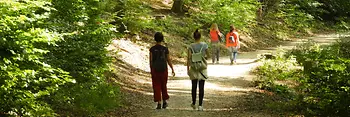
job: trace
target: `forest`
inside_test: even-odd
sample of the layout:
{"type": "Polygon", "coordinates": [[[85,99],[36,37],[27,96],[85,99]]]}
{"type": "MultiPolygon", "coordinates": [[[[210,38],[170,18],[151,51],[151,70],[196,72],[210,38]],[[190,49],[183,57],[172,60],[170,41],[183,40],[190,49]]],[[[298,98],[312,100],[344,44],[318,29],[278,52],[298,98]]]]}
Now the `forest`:
{"type": "MultiPolygon", "coordinates": [[[[123,87],[112,81],[115,77],[113,65],[118,57],[116,52],[111,52],[106,49],[112,42],[112,40],[131,37],[139,34],[143,43],[153,43],[152,37],[154,33],[160,31],[172,38],[165,39],[169,47],[173,52],[171,56],[182,59],[187,56],[185,47],[192,42],[192,34],[198,27],[206,37],[212,23],[217,23],[223,32],[229,32],[229,25],[234,24],[244,36],[242,38],[243,45],[242,50],[247,52],[265,47],[273,47],[292,38],[299,38],[316,34],[323,34],[339,32],[345,33],[349,31],[350,21],[350,0],[345,0],[0,0],[0,112],[0,116],[108,116],[108,113],[127,107],[124,102],[128,97],[121,91],[123,87]]],[[[350,71],[350,37],[344,36],[336,42],[329,45],[320,45],[314,42],[308,42],[292,50],[279,52],[274,59],[261,60],[262,64],[253,71],[259,79],[255,81],[257,88],[273,92],[281,100],[285,100],[268,106],[272,108],[280,108],[281,113],[290,112],[294,115],[315,116],[350,116],[350,83],[349,79],[350,71]],[[292,82],[293,85],[279,84],[278,81],[292,82]]]]}

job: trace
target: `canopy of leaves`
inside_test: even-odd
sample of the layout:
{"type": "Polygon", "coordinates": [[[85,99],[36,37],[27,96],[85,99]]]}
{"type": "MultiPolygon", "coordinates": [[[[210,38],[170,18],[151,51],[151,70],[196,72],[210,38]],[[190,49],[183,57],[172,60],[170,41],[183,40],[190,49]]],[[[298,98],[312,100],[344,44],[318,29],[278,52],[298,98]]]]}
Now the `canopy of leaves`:
{"type": "MultiPolygon", "coordinates": [[[[105,48],[110,42],[114,35],[113,26],[105,23],[101,18],[102,12],[100,2],[95,0],[39,0],[23,0],[19,1],[7,0],[0,0],[0,9],[1,13],[0,18],[0,73],[1,77],[0,82],[0,112],[7,115],[28,116],[55,116],[57,103],[67,103],[67,100],[72,101],[76,108],[90,108],[86,112],[92,112],[96,110],[91,103],[84,102],[84,106],[77,106],[76,100],[80,95],[73,96],[64,91],[77,86],[76,90],[84,89],[91,89],[84,92],[71,92],[71,93],[88,95],[88,93],[94,91],[98,93],[89,95],[86,99],[93,99],[91,95],[99,95],[103,94],[109,97],[117,97],[116,89],[105,84],[103,74],[108,68],[109,59],[105,48]],[[63,93],[60,95],[54,95],[58,92],[63,93]],[[110,90],[101,90],[101,88],[106,88],[110,90]],[[59,99],[63,100],[54,100],[54,98],[59,99]],[[116,93],[110,93],[111,91],[116,93]]],[[[109,104],[117,104],[114,100],[109,104]]],[[[94,100],[99,100],[100,97],[95,97],[94,100]]]]}

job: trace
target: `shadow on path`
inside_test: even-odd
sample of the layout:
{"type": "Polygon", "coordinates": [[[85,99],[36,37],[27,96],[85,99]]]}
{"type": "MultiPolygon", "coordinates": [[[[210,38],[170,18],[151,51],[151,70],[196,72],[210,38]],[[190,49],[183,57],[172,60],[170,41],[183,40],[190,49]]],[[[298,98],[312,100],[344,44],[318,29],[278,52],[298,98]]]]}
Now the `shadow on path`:
{"type": "MultiPolygon", "coordinates": [[[[154,109],[156,104],[153,101],[152,87],[151,86],[149,73],[141,71],[135,74],[141,78],[133,78],[136,79],[134,83],[129,85],[134,85],[133,88],[121,88],[127,92],[126,96],[135,96],[128,101],[133,109],[129,109],[128,114],[120,115],[114,110],[116,116],[159,117],[195,117],[199,116],[204,117],[270,117],[289,116],[267,109],[267,105],[278,100],[275,95],[253,88],[251,82],[255,76],[248,73],[259,64],[257,57],[256,55],[269,52],[275,54],[278,47],[273,48],[269,48],[252,52],[245,52],[238,55],[237,65],[230,65],[228,57],[224,57],[220,60],[221,64],[209,64],[208,71],[209,78],[205,84],[205,93],[203,106],[205,110],[202,112],[194,110],[190,107],[191,101],[191,82],[187,75],[186,66],[182,65],[174,65],[176,71],[177,77],[169,77],[168,85],[168,91],[170,96],[168,109],[156,110],[154,109]]],[[[338,38],[335,36],[320,35],[318,36],[309,38],[307,39],[312,39],[321,43],[329,43],[333,42],[338,38]]],[[[284,44],[278,48],[288,49],[293,49],[296,45],[306,42],[300,39],[296,41],[284,43],[284,44]]],[[[128,73],[128,70],[136,70],[133,68],[130,69],[130,65],[124,64],[122,67],[121,72],[135,77],[134,73],[128,73]]]]}

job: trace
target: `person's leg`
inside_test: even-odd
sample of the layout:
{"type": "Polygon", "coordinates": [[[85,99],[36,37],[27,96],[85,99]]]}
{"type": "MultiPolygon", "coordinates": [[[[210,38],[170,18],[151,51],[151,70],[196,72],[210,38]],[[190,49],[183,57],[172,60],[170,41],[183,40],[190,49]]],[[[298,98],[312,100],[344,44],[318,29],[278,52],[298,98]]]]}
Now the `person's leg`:
{"type": "Polygon", "coordinates": [[[166,70],[163,74],[162,72],[161,83],[161,89],[163,104],[163,108],[166,108],[168,106],[166,100],[170,99],[169,98],[169,96],[167,90],[168,73],[166,70]]]}
{"type": "Polygon", "coordinates": [[[215,44],[212,43],[211,46],[212,58],[212,62],[214,65],[215,59],[216,55],[215,57],[216,53],[215,49],[216,50],[215,44]]]}
{"type": "Polygon", "coordinates": [[[230,55],[229,53],[230,59],[231,64],[233,64],[233,58],[234,60],[233,55],[234,57],[233,52],[233,48],[231,47],[229,47],[229,51],[230,55]]]}
{"type": "Polygon", "coordinates": [[[205,80],[200,80],[199,83],[199,106],[202,106],[203,102],[204,94],[204,88],[205,80]]]}
{"type": "Polygon", "coordinates": [[[233,59],[236,64],[236,61],[238,53],[238,48],[236,46],[234,49],[233,55],[233,59]]]}
{"type": "Polygon", "coordinates": [[[233,56],[234,59],[233,60],[236,64],[237,52],[234,52],[233,54],[234,58],[233,56]]]}
{"type": "Polygon", "coordinates": [[[154,102],[157,102],[158,104],[156,109],[160,109],[161,107],[161,82],[159,78],[159,76],[157,72],[152,71],[151,73],[152,77],[152,84],[154,96],[154,102]]]}
{"type": "Polygon", "coordinates": [[[217,63],[219,63],[220,52],[220,48],[219,43],[216,48],[216,55],[217,63]]]}
{"type": "Polygon", "coordinates": [[[192,84],[192,93],[191,91],[192,95],[192,105],[195,105],[196,101],[196,97],[197,87],[198,80],[197,79],[195,80],[191,80],[192,84]]]}

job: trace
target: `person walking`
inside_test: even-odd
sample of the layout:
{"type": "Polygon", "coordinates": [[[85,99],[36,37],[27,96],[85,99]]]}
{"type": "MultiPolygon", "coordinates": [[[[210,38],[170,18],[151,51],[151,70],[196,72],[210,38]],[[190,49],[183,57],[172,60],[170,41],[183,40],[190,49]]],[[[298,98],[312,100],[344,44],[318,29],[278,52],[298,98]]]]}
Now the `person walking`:
{"type": "Polygon", "coordinates": [[[212,24],[210,31],[210,40],[211,44],[212,58],[212,62],[214,65],[215,61],[218,65],[219,62],[220,52],[220,44],[221,38],[223,35],[219,30],[219,29],[216,23],[212,24]]]}
{"type": "Polygon", "coordinates": [[[169,52],[168,48],[160,44],[164,41],[164,37],[161,32],[157,32],[154,36],[156,43],[153,47],[150,48],[150,54],[149,58],[150,66],[151,71],[152,83],[154,98],[154,102],[158,102],[156,109],[167,108],[168,105],[166,100],[168,100],[169,96],[167,90],[168,71],[168,67],[167,64],[169,65],[172,71],[172,75],[175,76],[175,74],[169,53],[169,52]],[[160,104],[163,99],[163,105],[160,104]]]}
{"type": "Polygon", "coordinates": [[[205,82],[205,81],[208,77],[207,72],[207,64],[206,60],[209,54],[207,50],[208,46],[205,42],[201,42],[201,35],[197,28],[193,35],[195,42],[191,44],[188,48],[187,67],[187,72],[191,80],[192,84],[192,92],[191,90],[192,97],[192,101],[191,108],[196,109],[197,86],[199,86],[199,100],[198,109],[199,111],[203,111],[204,86],[205,82]]]}
{"type": "Polygon", "coordinates": [[[227,33],[226,38],[226,48],[227,46],[230,52],[230,59],[231,65],[237,63],[236,61],[238,53],[238,49],[240,48],[240,41],[238,32],[237,32],[235,27],[233,26],[235,25],[231,25],[230,27],[230,31],[231,32],[227,33]]]}

